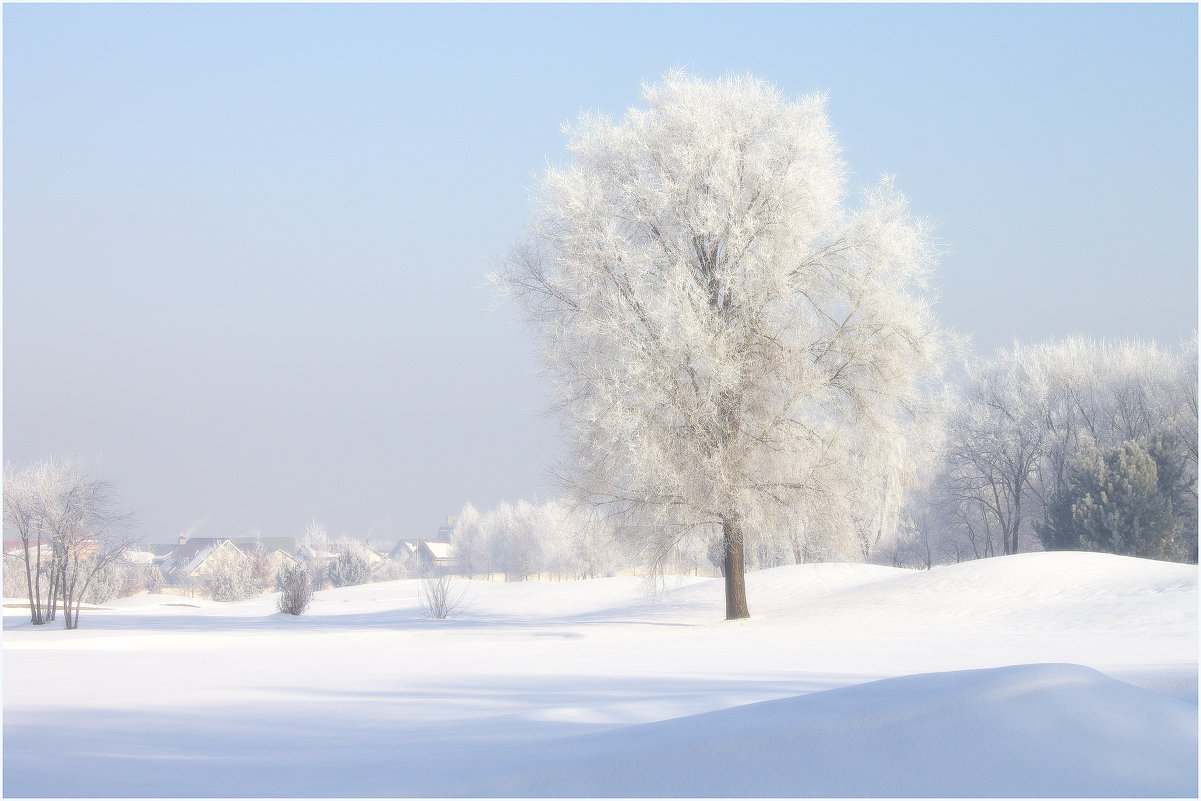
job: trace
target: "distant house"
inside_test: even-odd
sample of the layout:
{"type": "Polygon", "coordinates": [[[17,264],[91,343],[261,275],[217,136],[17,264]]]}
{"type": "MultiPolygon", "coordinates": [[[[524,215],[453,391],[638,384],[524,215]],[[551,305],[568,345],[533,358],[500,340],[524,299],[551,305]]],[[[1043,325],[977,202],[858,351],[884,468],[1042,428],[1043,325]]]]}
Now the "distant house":
{"type": "MultiPolygon", "coordinates": [[[[25,550],[23,540],[3,540],[3,552],[6,560],[13,560],[14,565],[17,561],[24,564],[25,550]]],[[[41,549],[41,563],[45,564],[50,561],[53,551],[48,542],[43,541],[41,549]]],[[[31,563],[38,559],[36,542],[31,542],[29,552],[31,563]]]]}
{"type": "Polygon", "coordinates": [[[292,554],[282,549],[275,549],[266,554],[273,575],[277,574],[284,566],[293,567],[301,563],[299,558],[292,554]]]}
{"type": "Polygon", "coordinates": [[[418,563],[418,540],[400,540],[393,549],[388,552],[387,557],[399,566],[406,569],[412,568],[416,568],[418,563]]]}
{"type": "Polygon", "coordinates": [[[388,560],[386,556],[370,546],[365,544],[359,544],[360,551],[373,571],[377,569],[388,560]]]}
{"type": "Polygon", "coordinates": [[[230,540],[242,551],[249,556],[253,555],[255,546],[261,547],[270,565],[272,575],[277,574],[282,567],[287,566],[291,567],[302,563],[298,553],[298,548],[294,539],[290,537],[243,537],[230,540]]]}
{"type": "Polygon", "coordinates": [[[230,539],[239,549],[248,555],[256,545],[261,546],[265,554],[270,554],[278,550],[295,557],[297,553],[297,546],[293,537],[239,537],[230,539]]]}
{"type": "Polygon", "coordinates": [[[312,545],[301,543],[296,549],[296,555],[302,559],[309,562],[327,562],[332,561],[337,558],[337,553],[328,546],[324,548],[320,548],[312,545]]]}
{"type": "Polygon", "coordinates": [[[418,562],[422,569],[435,568],[446,571],[458,570],[458,561],[454,556],[453,545],[447,540],[419,540],[418,545],[418,562]]]}
{"type": "Polygon", "coordinates": [[[453,545],[447,540],[424,539],[400,540],[395,547],[388,552],[387,556],[394,564],[403,568],[411,574],[424,571],[434,567],[449,571],[457,570],[458,562],[453,556],[453,545]]]}
{"type": "Polygon", "coordinates": [[[234,562],[249,563],[249,557],[244,553],[228,538],[189,538],[181,536],[179,542],[170,555],[163,560],[159,566],[169,584],[183,585],[195,580],[207,581],[218,567],[234,562]]]}
{"type": "Polygon", "coordinates": [[[157,557],[153,552],[141,546],[127,550],[123,553],[123,558],[127,563],[145,566],[155,564],[157,557]]]}

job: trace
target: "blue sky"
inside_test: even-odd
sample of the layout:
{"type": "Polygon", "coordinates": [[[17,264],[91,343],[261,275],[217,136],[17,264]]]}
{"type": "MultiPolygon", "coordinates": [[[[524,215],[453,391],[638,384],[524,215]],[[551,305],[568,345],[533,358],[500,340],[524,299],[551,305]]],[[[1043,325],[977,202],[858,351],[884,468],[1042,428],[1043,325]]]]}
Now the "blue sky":
{"type": "Polygon", "coordinates": [[[462,505],[553,494],[543,472],[559,451],[529,342],[511,309],[496,309],[483,277],[521,228],[538,174],[563,154],[562,124],[586,109],[618,114],[639,101],[639,85],[681,65],[708,77],[751,71],[794,96],[822,90],[857,183],[890,173],[950,248],[939,272],[943,323],[972,336],[976,352],[1076,333],[1153,338],[1172,344],[1192,331],[1197,320],[1197,8],[1192,5],[571,5],[9,5],[4,6],[4,458],[19,463],[52,453],[100,454],[151,540],[166,540],[200,522],[196,535],[299,535],[309,518],[323,520],[333,535],[431,537],[441,518],[462,505]]]}

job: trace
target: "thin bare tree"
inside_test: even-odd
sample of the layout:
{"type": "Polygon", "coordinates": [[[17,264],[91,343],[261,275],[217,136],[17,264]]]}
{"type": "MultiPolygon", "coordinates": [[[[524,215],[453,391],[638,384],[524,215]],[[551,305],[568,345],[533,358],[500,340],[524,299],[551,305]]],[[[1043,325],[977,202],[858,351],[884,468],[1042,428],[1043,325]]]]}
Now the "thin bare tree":
{"type": "Polygon", "coordinates": [[[50,457],[19,471],[6,465],[5,508],[6,522],[18,531],[23,541],[32,619],[35,624],[54,620],[56,608],[61,604],[66,629],[78,628],[82,600],[92,582],[109,567],[118,563],[136,540],[131,531],[136,515],[121,508],[112,481],[97,474],[83,459],[50,457]],[[44,604],[41,590],[44,571],[48,588],[44,604]],[[43,555],[49,550],[49,567],[43,571],[43,555]]]}

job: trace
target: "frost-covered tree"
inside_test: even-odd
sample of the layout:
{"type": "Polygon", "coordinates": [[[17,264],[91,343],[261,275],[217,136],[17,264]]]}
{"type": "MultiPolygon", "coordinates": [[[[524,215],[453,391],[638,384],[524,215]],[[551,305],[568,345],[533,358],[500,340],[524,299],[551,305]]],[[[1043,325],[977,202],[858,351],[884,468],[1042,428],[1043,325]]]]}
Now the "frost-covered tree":
{"type": "Polygon", "coordinates": [[[219,601],[237,601],[256,596],[262,591],[254,572],[252,562],[247,556],[223,559],[212,568],[209,574],[213,599],[219,601]]]}
{"type": "Polygon", "coordinates": [[[159,566],[155,564],[148,564],[143,566],[143,585],[147,592],[152,594],[161,592],[165,584],[165,578],[159,566]]]}
{"type": "Polygon", "coordinates": [[[1084,442],[1069,472],[1070,479],[1051,504],[1048,524],[1037,526],[1048,547],[1093,550],[1150,558],[1180,561],[1196,561],[1196,516],[1187,519],[1180,511],[1181,484],[1179,472],[1171,456],[1172,444],[1169,438],[1158,438],[1150,443],[1130,440],[1106,453],[1100,452],[1089,439],[1084,442]]]}
{"type": "Polygon", "coordinates": [[[1015,554],[1039,509],[1034,493],[1039,465],[1046,452],[1047,429],[1045,415],[1050,382],[1043,365],[1031,357],[1030,351],[1015,344],[1013,350],[1001,350],[994,360],[974,359],[968,365],[968,379],[951,426],[947,451],[946,490],[964,526],[978,525],[987,543],[982,556],[992,556],[994,534],[999,537],[1002,554],[1015,554]]]}
{"type": "Polygon", "coordinates": [[[543,529],[540,511],[536,505],[520,499],[515,506],[502,502],[492,517],[486,520],[494,569],[504,572],[507,580],[522,580],[539,575],[544,565],[543,529]]]}
{"type": "Polygon", "coordinates": [[[31,621],[34,625],[44,624],[53,619],[57,604],[58,580],[56,570],[59,565],[53,558],[53,546],[52,537],[39,510],[43,494],[39,485],[47,479],[45,461],[19,469],[10,463],[5,464],[3,482],[4,527],[15,532],[22,544],[24,591],[29,600],[31,621]]]}
{"type": "Polygon", "coordinates": [[[254,581],[259,588],[265,588],[270,586],[274,577],[274,568],[266,551],[262,545],[259,533],[255,531],[255,542],[243,550],[250,562],[250,570],[254,581]]]}
{"type": "Polygon", "coordinates": [[[277,607],[279,611],[292,615],[299,615],[304,613],[312,601],[314,594],[313,581],[307,569],[303,564],[284,564],[278,571],[276,583],[280,596],[277,600],[277,607]]]}
{"type": "Polygon", "coordinates": [[[467,503],[462,508],[456,518],[451,540],[461,572],[469,578],[490,572],[487,543],[481,532],[481,514],[471,503],[467,503]]]}
{"type": "Polygon", "coordinates": [[[359,544],[348,539],[343,539],[337,545],[335,550],[336,556],[329,564],[328,571],[329,578],[334,587],[341,587],[358,585],[371,582],[372,576],[371,566],[363,549],[359,544]]]}
{"type": "Polygon", "coordinates": [[[51,457],[32,464],[21,470],[6,466],[4,495],[6,525],[15,529],[22,540],[31,616],[34,623],[44,623],[54,619],[57,608],[61,605],[66,629],[77,628],[81,604],[93,583],[111,575],[113,564],[119,562],[135,540],[130,531],[135,516],[120,508],[113,484],[82,459],[51,457]]]}
{"type": "Polygon", "coordinates": [[[1016,552],[1020,546],[1075,547],[1076,535],[1062,541],[1058,534],[1030,538],[1036,525],[1040,531],[1064,531],[1062,503],[1073,494],[1073,471],[1083,445],[1112,454],[1127,442],[1156,443],[1167,475],[1179,477],[1178,509],[1185,513],[1196,507],[1196,432],[1195,386],[1196,356],[1187,343],[1178,353],[1141,340],[1101,341],[1079,336],[1058,341],[1001,350],[991,359],[975,359],[969,365],[966,386],[950,427],[947,453],[935,500],[947,512],[943,520],[966,537],[976,557],[1016,552]]]}
{"type": "Polygon", "coordinates": [[[334,555],[330,550],[329,536],[324,525],[313,519],[306,527],[302,537],[300,550],[316,589],[320,589],[327,577],[329,564],[334,555]]]}
{"type": "Polygon", "coordinates": [[[865,193],[853,209],[847,202],[846,171],[820,95],[792,101],[761,80],[737,76],[711,82],[677,71],[642,92],[646,104],[618,121],[586,114],[568,132],[571,163],[547,171],[527,237],[512,250],[493,277],[528,313],[575,447],[566,469],[576,493],[650,537],[651,551],[666,553],[689,531],[712,530],[722,541],[727,618],[747,617],[743,559],[747,537],[775,537],[782,514],[795,508],[811,510],[822,528],[859,550],[886,525],[903,485],[898,474],[906,434],[922,416],[929,379],[943,362],[944,341],[924,293],[937,252],[926,225],[913,217],[889,178],[865,193]]]}
{"type": "Polygon", "coordinates": [[[1195,408],[1189,412],[1189,395],[1195,399],[1195,353],[1190,356],[1187,345],[1178,352],[1141,340],[1100,341],[1078,336],[1020,349],[1030,368],[1045,373],[1047,389],[1039,411],[1046,433],[1042,457],[1033,490],[1044,507],[1063,490],[1069,469],[1084,438],[1103,450],[1110,450],[1134,440],[1148,442],[1165,432],[1178,432],[1178,461],[1189,461],[1195,466],[1195,408]]]}

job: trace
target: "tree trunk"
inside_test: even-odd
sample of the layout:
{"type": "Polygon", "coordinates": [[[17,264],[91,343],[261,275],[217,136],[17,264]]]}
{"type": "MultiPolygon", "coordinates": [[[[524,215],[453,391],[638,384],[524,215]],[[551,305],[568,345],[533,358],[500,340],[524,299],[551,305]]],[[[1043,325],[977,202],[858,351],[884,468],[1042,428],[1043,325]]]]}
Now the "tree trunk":
{"type": "Polygon", "coordinates": [[[725,579],[726,619],[731,620],[750,617],[746,599],[743,534],[740,514],[735,512],[722,518],[723,538],[723,568],[725,579]]]}
{"type": "Polygon", "coordinates": [[[23,538],[27,586],[30,604],[31,622],[36,625],[42,623],[40,610],[37,597],[35,593],[35,584],[32,572],[30,566],[30,555],[28,538],[23,538]]]}

